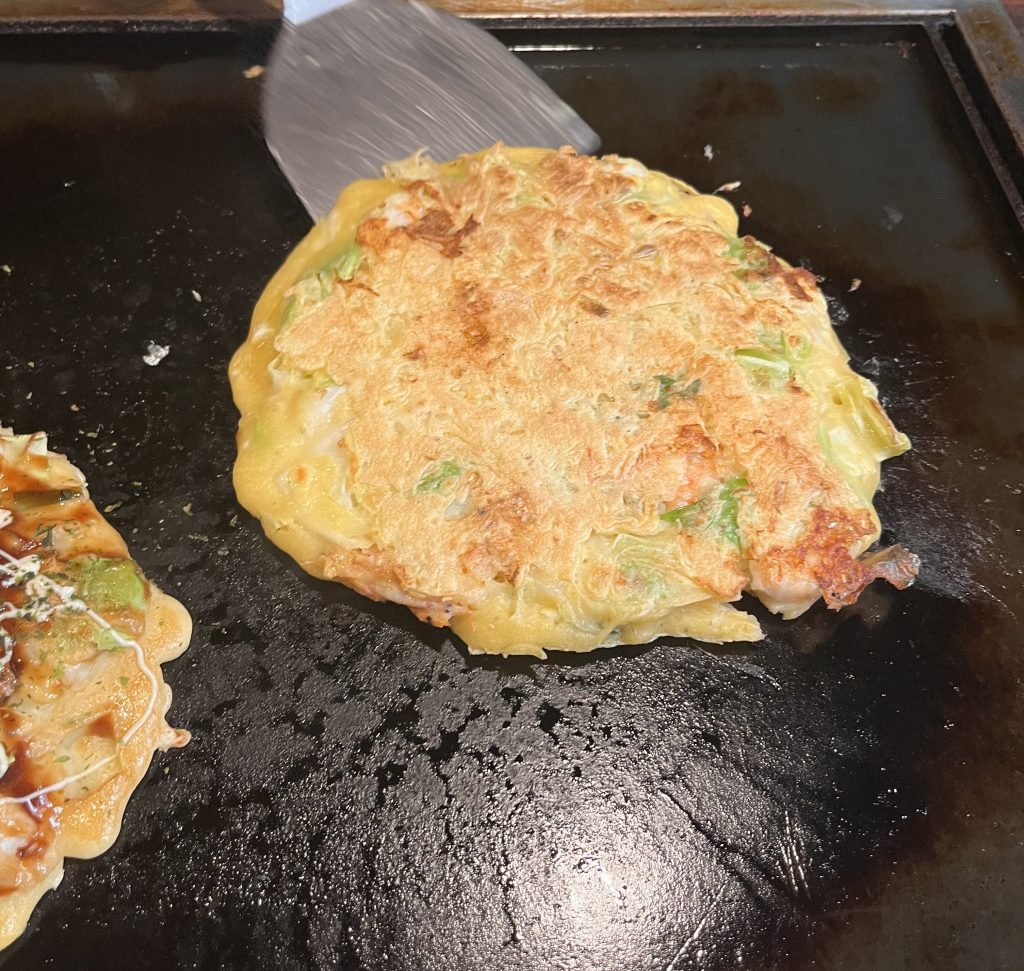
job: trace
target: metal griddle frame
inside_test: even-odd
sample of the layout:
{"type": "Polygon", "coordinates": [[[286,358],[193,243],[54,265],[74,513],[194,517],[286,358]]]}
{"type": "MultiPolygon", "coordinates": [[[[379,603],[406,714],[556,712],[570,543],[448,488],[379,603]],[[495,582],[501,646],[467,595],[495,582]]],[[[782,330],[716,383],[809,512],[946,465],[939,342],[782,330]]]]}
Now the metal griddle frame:
{"type": "MultiPolygon", "coordinates": [[[[525,11],[521,14],[473,14],[473,18],[492,28],[521,26],[523,21],[575,28],[590,26],[746,26],[813,25],[817,26],[920,25],[926,29],[962,100],[972,90],[972,67],[992,97],[1019,150],[1024,151],[1024,41],[999,0],[930,0],[878,2],[844,2],[840,0],[779,0],[769,5],[741,0],[716,7],[707,3],[676,1],[660,10],[653,6],[639,11],[587,14],[525,11]]],[[[969,98],[964,102],[969,114],[974,110],[969,98]]]]}
{"type": "MultiPolygon", "coordinates": [[[[697,0],[668,0],[664,3],[578,0],[545,10],[541,5],[520,7],[512,0],[502,7],[490,0],[440,0],[437,4],[494,30],[529,27],[561,28],[642,27],[917,26],[925,30],[1018,218],[1024,224],[1024,40],[999,0],[794,0],[775,0],[771,4],[730,0],[718,6],[697,0]]],[[[277,0],[127,0],[13,0],[0,23],[0,31],[28,33],[119,30],[166,31],[178,29],[235,30],[248,26],[272,27],[282,16],[277,0]]]]}
{"type": "Polygon", "coordinates": [[[738,0],[717,8],[706,3],[672,0],[662,9],[592,13],[523,11],[515,14],[471,12],[466,15],[490,29],[540,26],[560,28],[627,27],[749,27],[812,26],[823,27],[916,26],[924,29],[988,157],[1018,220],[1024,226],[1024,39],[999,0],[931,0],[882,2],[781,0],[768,5],[738,0]]]}

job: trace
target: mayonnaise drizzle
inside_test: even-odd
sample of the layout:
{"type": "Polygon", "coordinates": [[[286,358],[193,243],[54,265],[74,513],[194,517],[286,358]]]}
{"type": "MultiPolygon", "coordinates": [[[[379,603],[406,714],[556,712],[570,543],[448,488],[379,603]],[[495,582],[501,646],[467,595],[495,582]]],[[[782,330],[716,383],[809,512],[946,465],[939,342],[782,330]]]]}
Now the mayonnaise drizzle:
{"type": "MultiPolygon", "coordinates": [[[[120,740],[122,745],[126,744],[143,726],[153,713],[159,693],[159,682],[147,663],[141,646],[134,640],[123,636],[101,616],[73,595],[74,587],[57,584],[42,574],[33,577],[31,582],[37,582],[50,593],[56,596],[61,603],[54,609],[64,608],[83,613],[110,635],[119,646],[133,649],[139,666],[149,681],[151,687],[149,701],[143,714],[137,719],[120,740]]],[[[64,778],[60,781],[38,789],[24,796],[0,796],[0,805],[28,803],[39,797],[64,788],[70,784],[88,776],[116,758],[116,754],[107,756],[88,768],[64,778]]],[[[0,562],[0,574],[15,576],[26,569],[25,562],[0,549],[0,555],[7,563],[0,562]]],[[[11,521],[9,515],[5,518],[6,510],[0,510],[0,529],[11,521]]]]}

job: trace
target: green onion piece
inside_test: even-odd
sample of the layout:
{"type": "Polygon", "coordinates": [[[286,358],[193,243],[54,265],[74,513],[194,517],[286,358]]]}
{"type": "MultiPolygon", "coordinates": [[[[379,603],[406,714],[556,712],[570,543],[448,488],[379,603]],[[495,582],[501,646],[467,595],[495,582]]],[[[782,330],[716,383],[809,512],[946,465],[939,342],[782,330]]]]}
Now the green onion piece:
{"type": "Polygon", "coordinates": [[[658,516],[662,521],[678,523],[682,528],[689,528],[695,524],[703,506],[703,499],[692,504],[681,506],[665,511],[658,516]]]}
{"type": "Polygon", "coordinates": [[[723,482],[715,496],[708,495],[692,504],[665,511],[658,516],[662,521],[677,523],[681,528],[692,529],[700,524],[703,530],[714,530],[739,550],[741,543],[738,524],[739,500],[737,494],[748,487],[748,480],[743,476],[737,476],[723,482]]]}
{"type": "Polygon", "coordinates": [[[767,383],[775,387],[779,387],[798,378],[798,367],[810,355],[810,346],[804,337],[800,339],[796,346],[791,345],[785,333],[781,331],[777,333],[762,333],[758,338],[759,346],[738,348],[735,352],[736,361],[742,366],[760,383],[767,383]]]}
{"type": "Polygon", "coordinates": [[[437,493],[452,479],[461,475],[464,471],[460,466],[449,460],[444,460],[423,475],[418,482],[415,488],[416,494],[437,493]]]}
{"type": "Polygon", "coordinates": [[[675,386],[681,381],[682,375],[671,375],[661,374],[655,376],[659,389],[657,400],[658,410],[666,410],[672,397],[685,398],[691,398],[699,393],[701,385],[701,378],[695,378],[684,387],[677,390],[675,386]]]}
{"type": "Polygon", "coordinates": [[[739,549],[741,545],[738,524],[738,517],[739,505],[737,493],[749,486],[746,478],[742,476],[737,476],[726,481],[720,489],[718,499],[719,505],[716,517],[717,523],[725,539],[739,549]]]}

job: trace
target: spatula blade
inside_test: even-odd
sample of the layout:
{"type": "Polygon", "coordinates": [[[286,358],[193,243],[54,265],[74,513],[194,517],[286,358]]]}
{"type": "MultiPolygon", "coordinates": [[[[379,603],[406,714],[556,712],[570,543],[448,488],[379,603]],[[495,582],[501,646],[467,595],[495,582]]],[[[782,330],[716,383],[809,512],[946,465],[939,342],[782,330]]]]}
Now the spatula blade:
{"type": "Polygon", "coordinates": [[[270,58],[264,93],[264,128],[270,149],[314,220],[329,211],[341,189],[354,179],[378,176],[382,164],[423,149],[439,160],[482,149],[496,142],[554,147],[571,145],[581,152],[593,152],[601,142],[591,128],[492,35],[462,19],[415,0],[353,0],[299,25],[286,21],[270,58]]]}

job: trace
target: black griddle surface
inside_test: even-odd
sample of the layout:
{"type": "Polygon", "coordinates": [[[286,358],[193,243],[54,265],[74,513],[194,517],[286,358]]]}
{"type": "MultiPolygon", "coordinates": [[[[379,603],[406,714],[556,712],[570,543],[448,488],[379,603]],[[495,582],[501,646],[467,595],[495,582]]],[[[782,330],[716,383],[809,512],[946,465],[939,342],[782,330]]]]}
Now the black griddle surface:
{"type": "Polygon", "coordinates": [[[224,33],[0,35],[0,266],[0,413],[20,431],[41,429],[87,473],[93,493],[152,578],[185,603],[196,621],[192,649],[165,670],[176,695],[171,720],[195,733],[188,749],[160,756],[129,806],[121,840],[98,861],[74,862],[4,963],[7,968],[358,968],[370,971],[619,971],[748,968],[1018,968],[1024,947],[1024,885],[1021,680],[1024,295],[1021,231],[923,29],[651,30],[507,31],[508,43],[598,48],[522,53],[605,137],[604,150],[630,154],[706,189],[741,179],[731,199],[754,210],[743,226],[824,277],[842,340],[916,447],[887,466],[879,506],[886,533],[922,555],[922,579],[904,594],[878,585],[838,615],[818,607],[794,624],[767,619],[768,640],[751,650],[713,651],[680,641],[539,662],[480,658],[405,613],[308,578],[273,548],[234,500],[229,474],[236,417],[224,371],[262,286],[309,225],[257,132],[259,82],[241,76],[267,39],[224,33]],[[171,348],[157,368],[142,363],[150,340],[171,348]]]}

